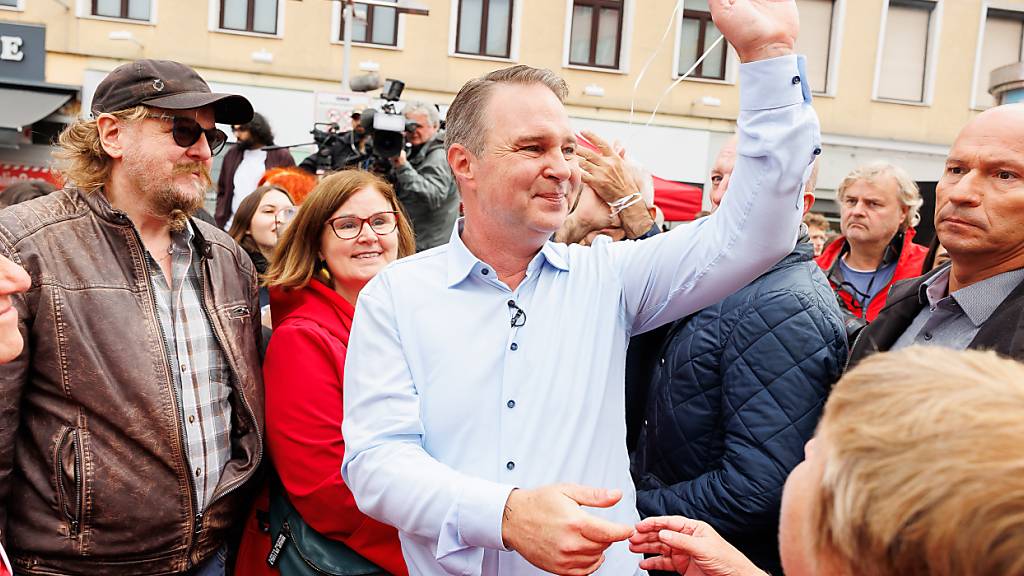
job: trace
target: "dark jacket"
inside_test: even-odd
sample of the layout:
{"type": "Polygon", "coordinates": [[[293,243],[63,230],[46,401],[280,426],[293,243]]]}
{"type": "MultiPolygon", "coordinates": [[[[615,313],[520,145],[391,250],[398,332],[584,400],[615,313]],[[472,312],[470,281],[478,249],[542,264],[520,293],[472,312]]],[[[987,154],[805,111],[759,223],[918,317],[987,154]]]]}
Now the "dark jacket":
{"type": "MultiPolygon", "coordinates": [[[[851,348],[849,369],[871,354],[890,350],[921,310],[928,305],[927,297],[920,295],[920,288],[926,280],[939,273],[940,268],[925,275],[898,283],[894,286],[889,294],[887,304],[875,320],[858,334],[851,348]]],[[[1024,362],[1024,282],[1015,288],[982,326],[968,348],[993,350],[1003,355],[1024,362]]]]}
{"type": "MultiPolygon", "coordinates": [[[[215,219],[218,226],[224,228],[232,215],[232,206],[234,194],[234,176],[236,171],[243,159],[243,150],[236,144],[226,152],[222,163],[217,185],[217,196],[215,214],[215,219]]],[[[294,160],[288,149],[284,148],[268,150],[264,165],[267,170],[277,167],[284,167],[295,166],[294,160]]]]}
{"type": "Polygon", "coordinates": [[[795,251],[762,276],[719,303],[673,324],[650,388],[646,422],[632,459],[638,506],[641,516],[682,515],[707,522],[762,569],[781,574],[776,535],[783,483],[791,470],[803,459],[803,446],[812,436],[830,388],[841,374],[847,351],[845,332],[837,302],[824,276],[813,261],[813,247],[801,241],[795,251]]]}
{"type": "Polygon", "coordinates": [[[913,243],[916,232],[913,228],[908,228],[905,232],[896,234],[887,249],[881,266],[897,261],[894,272],[884,288],[871,299],[866,312],[855,300],[850,289],[846,287],[839,264],[840,258],[850,251],[845,237],[840,237],[830,244],[817,259],[817,263],[824,271],[835,292],[850,313],[869,322],[873,321],[886,303],[886,295],[894,283],[920,274],[923,262],[928,250],[923,246],[913,243]]]}
{"type": "Polygon", "coordinates": [[[436,135],[408,156],[406,164],[394,171],[396,193],[412,224],[415,234],[417,252],[448,243],[458,216],[460,198],[454,177],[449,167],[444,146],[444,130],[439,130],[436,135]]]}
{"type": "Polygon", "coordinates": [[[70,188],[0,212],[0,252],[25,268],[33,281],[28,292],[12,297],[26,349],[13,361],[0,367],[0,530],[18,574],[169,574],[183,571],[212,556],[224,544],[226,532],[242,518],[251,498],[250,487],[263,452],[263,390],[258,351],[260,337],[255,272],[245,252],[225,233],[205,223],[192,221],[205,310],[232,372],[232,456],[204,513],[197,514],[181,414],[141,239],[127,215],[110,207],[99,191],[90,195],[70,188]]]}

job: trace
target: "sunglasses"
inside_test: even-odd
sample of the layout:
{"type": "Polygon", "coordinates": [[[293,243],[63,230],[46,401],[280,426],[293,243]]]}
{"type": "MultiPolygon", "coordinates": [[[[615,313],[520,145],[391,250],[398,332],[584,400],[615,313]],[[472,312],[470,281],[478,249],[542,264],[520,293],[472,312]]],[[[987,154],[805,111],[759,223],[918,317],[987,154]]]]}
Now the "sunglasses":
{"type": "Polygon", "coordinates": [[[172,137],[177,145],[184,148],[189,148],[199,141],[200,136],[205,135],[212,155],[218,154],[223,148],[227,140],[227,135],[222,131],[216,128],[205,129],[194,119],[181,116],[171,116],[159,114],[148,114],[147,118],[162,120],[170,120],[172,124],[172,137]]]}

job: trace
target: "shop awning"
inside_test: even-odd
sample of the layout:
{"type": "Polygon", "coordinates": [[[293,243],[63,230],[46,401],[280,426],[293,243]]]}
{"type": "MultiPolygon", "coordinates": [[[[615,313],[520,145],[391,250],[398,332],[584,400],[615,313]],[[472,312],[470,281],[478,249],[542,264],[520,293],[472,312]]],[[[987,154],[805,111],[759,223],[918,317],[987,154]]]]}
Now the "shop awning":
{"type": "Polygon", "coordinates": [[[666,221],[690,221],[695,219],[696,215],[701,209],[702,196],[703,192],[701,188],[688,184],[667,180],[654,176],[655,192],[654,203],[662,210],[666,221]]]}
{"type": "Polygon", "coordinates": [[[18,130],[45,118],[62,107],[73,95],[65,93],[35,90],[28,88],[0,87],[0,99],[4,104],[0,109],[0,129],[18,130]]]}

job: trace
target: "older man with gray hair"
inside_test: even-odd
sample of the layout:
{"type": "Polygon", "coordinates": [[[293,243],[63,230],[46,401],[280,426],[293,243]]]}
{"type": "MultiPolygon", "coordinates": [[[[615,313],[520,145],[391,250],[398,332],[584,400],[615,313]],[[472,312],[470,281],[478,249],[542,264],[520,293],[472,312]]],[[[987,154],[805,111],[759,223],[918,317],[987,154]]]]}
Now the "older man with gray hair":
{"type": "Polygon", "coordinates": [[[404,112],[407,121],[416,123],[416,127],[407,133],[407,140],[411,148],[392,159],[396,192],[412,223],[416,238],[416,250],[421,251],[447,243],[453,225],[458,215],[459,197],[451,171],[448,165],[444,144],[444,131],[440,129],[440,117],[435,105],[414,101],[406,104],[404,112]]]}

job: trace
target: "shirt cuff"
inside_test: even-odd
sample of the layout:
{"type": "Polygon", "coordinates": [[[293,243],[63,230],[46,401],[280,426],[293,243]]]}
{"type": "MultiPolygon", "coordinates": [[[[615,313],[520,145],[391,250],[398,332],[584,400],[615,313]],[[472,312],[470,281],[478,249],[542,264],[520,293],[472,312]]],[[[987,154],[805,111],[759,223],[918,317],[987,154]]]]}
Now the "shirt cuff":
{"type": "Polygon", "coordinates": [[[740,107],[742,111],[753,111],[773,109],[810,102],[810,92],[804,72],[804,56],[789,55],[780,57],[740,64],[740,107]]]}
{"type": "Polygon", "coordinates": [[[484,481],[474,480],[467,480],[462,491],[445,518],[439,536],[435,557],[444,566],[458,566],[464,563],[460,560],[475,562],[478,549],[506,550],[502,540],[502,523],[505,505],[509,495],[515,486],[484,481]]]}

